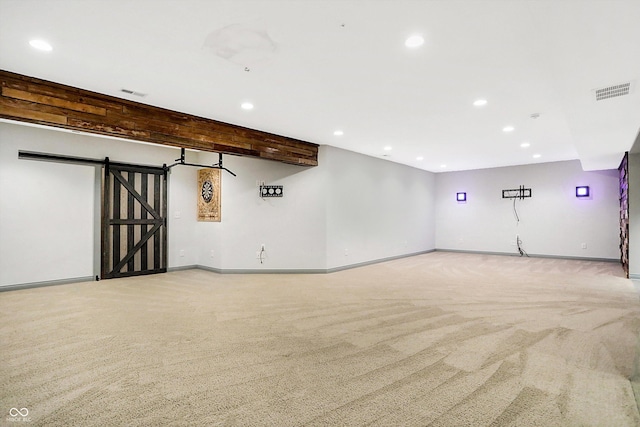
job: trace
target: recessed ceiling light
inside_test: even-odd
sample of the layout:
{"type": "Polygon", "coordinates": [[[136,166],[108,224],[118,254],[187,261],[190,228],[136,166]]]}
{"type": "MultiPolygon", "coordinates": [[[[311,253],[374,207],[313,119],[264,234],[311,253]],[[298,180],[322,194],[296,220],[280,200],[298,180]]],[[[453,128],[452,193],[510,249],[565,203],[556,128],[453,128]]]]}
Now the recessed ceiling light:
{"type": "Polygon", "coordinates": [[[46,52],[52,51],[52,47],[49,43],[44,40],[38,39],[34,39],[29,42],[30,45],[34,48],[43,51],[48,51],[46,52]]]}
{"type": "Polygon", "coordinates": [[[420,46],[424,43],[424,39],[421,35],[417,34],[413,35],[406,39],[405,44],[406,47],[411,48],[416,48],[420,46]]]}
{"type": "Polygon", "coordinates": [[[538,158],[542,157],[541,156],[541,154],[534,154],[532,157],[537,159],[538,158]]]}
{"type": "Polygon", "coordinates": [[[523,148],[527,148],[530,147],[530,143],[526,142],[524,142],[519,145],[523,148]]]}
{"type": "Polygon", "coordinates": [[[344,135],[344,132],[341,130],[337,130],[332,133],[336,136],[340,136],[344,135]]]}
{"type": "Polygon", "coordinates": [[[390,146],[385,146],[384,149],[386,151],[391,151],[392,149],[392,147],[390,146]]]}
{"type": "Polygon", "coordinates": [[[420,156],[418,157],[416,157],[417,162],[418,161],[420,161],[424,160],[424,157],[420,156]]]}
{"type": "Polygon", "coordinates": [[[241,108],[245,110],[252,110],[254,107],[255,106],[251,103],[249,102],[245,102],[241,104],[241,108]]]}
{"type": "Polygon", "coordinates": [[[445,168],[448,166],[445,164],[441,164],[440,166],[441,168],[445,168]]]}
{"type": "Polygon", "coordinates": [[[503,128],[503,132],[512,132],[515,128],[512,126],[507,126],[503,128]]]}
{"type": "Polygon", "coordinates": [[[484,106],[487,104],[487,100],[485,99],[478,99],[473,102],[473,105],[477,107],[484,106]]]}

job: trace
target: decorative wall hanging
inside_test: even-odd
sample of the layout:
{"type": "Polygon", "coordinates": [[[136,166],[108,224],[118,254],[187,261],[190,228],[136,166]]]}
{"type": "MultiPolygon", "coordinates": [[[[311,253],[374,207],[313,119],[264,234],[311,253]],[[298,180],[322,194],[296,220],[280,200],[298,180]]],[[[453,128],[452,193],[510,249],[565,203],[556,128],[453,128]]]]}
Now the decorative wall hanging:
{"type": "Polygon", "coordinates": [[[221,222],[221,200],[220,169],[209,169],[198,169],[198,221],[213,222],[221,222]]]}
{"type": "Polygon", "coordinates": [[[260,185],[259,191],[260,193],[260,197],[264,198],[267,197],[283,197],[283,186],[281,185],[260,185]]]}

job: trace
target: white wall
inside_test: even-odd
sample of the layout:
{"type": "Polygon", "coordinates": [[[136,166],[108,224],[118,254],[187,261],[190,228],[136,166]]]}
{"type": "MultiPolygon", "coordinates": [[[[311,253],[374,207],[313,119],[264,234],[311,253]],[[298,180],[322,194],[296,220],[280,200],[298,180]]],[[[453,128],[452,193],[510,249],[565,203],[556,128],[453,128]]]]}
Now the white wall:
{"type": "MultiPolygon", "coordinates": [[[[197,168],[177,166],[169,176],[169,268],[200,265],[224,271],[274,271],[285,270],[320,271],[437,249],[515,253],[515,234],[519,232],[525,250],[531,254],[618,259],[618,171],[583,172],[578,161],[436,174],[324,145],[319,150],[319,167],[307,168],[258,159],[224,155],[224,164],[239,176],[222,173],[222,223],[197,222],[197,168]],[[501,190],[522,184],[533,189],[533,198],[516,202],[522,222],[516,227],[511,200],[501,200],[501,190]],[[284,185],[284,198],[263,199],[258,196],[257,181],[284,185]],[[591,185],[592,198],[586,200],[575,199],[575,185],[591,185]],[[465,205],[455,202],[455,192],[467,191],[469,200],[465,205]],[[262,265],[255,255],[264,242],[267,255],[262,265]]],[[[180,155],[177,149],[0,122],[0,286],[92,276],[96,274],[95,252],[99,245],[99,195],[94,167],[17,159],[18,149],[93,158],[109,156],[112,160],[153,165],[170,164],[180,155]]],[[[211,164],[219,162],[217,154],[186,152],[189,162],[211,164]]]]}
{"type": "MultiPolygon", "coordinates": [[[[74,166],[61,164],[18,160],[18,150],[24,148],[34,151],[48,150],[51,146],[38,140],[40,130],[0,124],[0,285],[65,279],[79,277],[89,277],[93,276],[94,220],[94,167],[74,166]]],[[[60,151],[66,148],[64,140],[55,145],[60,151]]]]}
{"type": "Polygon", "coordinates": [[[516,253],[515,236],[519,233],[525,252],[541,255],[611,259],[619,259],[619,227],[618,174],[616,170],[584,172],[577,160],[571,161],[438,174],[436,178],[436,248],[443,249],[511,253],[516,253]],[[520,219],[518,226],[513,211],[513,200],[501,198],[503,189],[518,188],[519,184],[532,189],[533,197],[515,202],[520,219]],[[591,198],[586,199],[575,198],[575,187],[579,185],[590,185],[591,198]],[[457,192],[467,192],[468,202],[458,203],[455,197],[457,192]],[[586,249],[581,248],[584,242],[586,249]]]}
{"type": "MultiPolygon", "coordinates": [[[[200,265],[224,271],[274,271],[285,270],[318,271],[434,249],[434,177],[431,173],[331,147],[320,147],[318,167],[308,168],[259,159],[224,156],[225,166],[237,173],[237,178],[222,172],[222,223],[197,222],[197,168],[179,166],[172,169],[169,178],[168,220],[169,268],[200,265]],[[259,198],[257,183],[263,181],[267,184],[284,185],[284,198],[259,198]],[[262,264],[255,254],[263,243],[266,248],[266,257],[262,264]]],[[[91,277],[99,272],[99,202],[100,194],[95,167],[17,159],[18,150],[23,150],[102,159],[107,156],[116,161],[155,165],[169,164],[179,157],[179,149],[111,139],[2,122],[0,129],[0,285],[7,285],[91,277]]],[[[217,154],[187,152],[188,162],[211,164],[219,162],[217,154]]]]}
{"type": "MultiPolygon", "coordinates": [[[[201,242],[201,255],[198,264],[225,271],[234,270],[315,270],[319,271],[434,249],[434,210],[433,206],[434,178],[431,173],[328,146],[321,146],[319,150],[319,167],[308,168],[255,159],[230,156],[224,156],[224,166],[237,173],[237,178],[223,172],[222,191],[222,223],[198,223],[197,227],[201,242]],[[259,198],[256,181],[264,181],[268,184],[284,186],[284,198],[259,198]],[[256,252],[264,242],[267,256],[262,265],[256,257],[256,252]]],[[[198,162],[210,164],[218,161],[217,154],[199,153],[198,162]]]]}
{"type": "MultiPolygon", "coordinates": [[[[179,149],[149,145],[8,123],[0,122],[0,286],[17,284],[91,277],[99,272],[99,266],[95,265],[96,232],[99,228],[99,210],[95,201],[101,197],[95,184],[96,174],[95,167],[18,159],[18,151],[22,150],[101,159],[108,156],[111,160],[152,165],[171,164],[179,155],[179,149]]],[[[190,184],[195,180],[195,171],[191,168],[174,168],[169,178],[169,267],[196,264],[199,254],[198,243],[194,236],[196,196],[190,184]],[[182,210],[181,219],[176,219],[170,214],[182,210]],[[179,257],[179,249],[185,249],[185,257],[179,257]]]]}
{"type": "MultiPolygon", "coordinates": [[[[320,167],[303,167],[265,160],[225,155],[223,159],[224,166],[237,174],[236,178],[223,170],[222,175],[221,223],[198,222],[196,227],[201,246],[199,264],[205,266],[223,270],[321,270],[326,268],[325,253],[326,236],[325,195],[325,171],[320,167]],[[260,198],[257,183],[263,181],[268,185],[284,185],[284,198],[260,198]],[[262,264],[255,254],[265,244],[266,254],[262,264]]],[[[206,164],[218,163],[218,154],[198,153],[198,162],[206,164]]]]}
{"type": "MultiPolygon", "coordinates": [[[[195,227],[197,215],[197,169],[192,167],[178,166],[171,169],[168,185],[168,209],[167,213],[168,219],[168,268],[197,265],[200,255],[200,245],[198,241],[195,227]]],[[[170,154],[176,156],[164,161],[172,165],[171,161],[179,157],[179,152],[174,149],[170,154]]],[[[187,159],[191,153],[187,153],[187,159]]]]}
{"type": "MultiPolygon", "coordinates": [[[[630,153],[628,158],[629,178],[629,274],[632,279],[640,279],[640,153],[630,153]]],[[[639,147],[633,147],[636,149],[640,149],[639,147]]]]}
{"type": "Polygon", "coordinates": [[[329,269],[381,259],[431,250],[435,249],[434,226],[434,203],[435,183],[434,174],[425,171],[332,147],[324,146],[321,151],[320,166],[325,169],[328,177],[327,193],[327,264],[329,269]]]}

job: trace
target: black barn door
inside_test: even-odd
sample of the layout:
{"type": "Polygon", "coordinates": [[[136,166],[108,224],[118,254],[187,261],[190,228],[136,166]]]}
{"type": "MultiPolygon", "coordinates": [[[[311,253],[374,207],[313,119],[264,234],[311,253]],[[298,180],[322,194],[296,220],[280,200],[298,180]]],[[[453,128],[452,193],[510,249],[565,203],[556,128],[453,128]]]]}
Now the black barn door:
{"type": "Polygon", "coordinates": [[[103,196],[101,241],[101,278],[105,279],[166,272],[167,264],[167,174],[164,168],[112,165],[107,161],[105,165],[102,189],[103,196]]]}

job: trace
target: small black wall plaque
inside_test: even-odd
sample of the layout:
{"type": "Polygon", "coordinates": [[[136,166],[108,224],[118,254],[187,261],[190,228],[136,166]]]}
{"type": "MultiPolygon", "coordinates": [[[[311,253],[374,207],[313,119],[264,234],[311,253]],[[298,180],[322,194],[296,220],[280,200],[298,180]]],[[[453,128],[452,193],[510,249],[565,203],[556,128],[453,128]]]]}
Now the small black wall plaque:
{"type": "Polygon", "coordinates": [[[269,197],[283,197],[283,186],[281,185],[261,185],[260,188],[260,197],[264,198],[269,197]]]}

